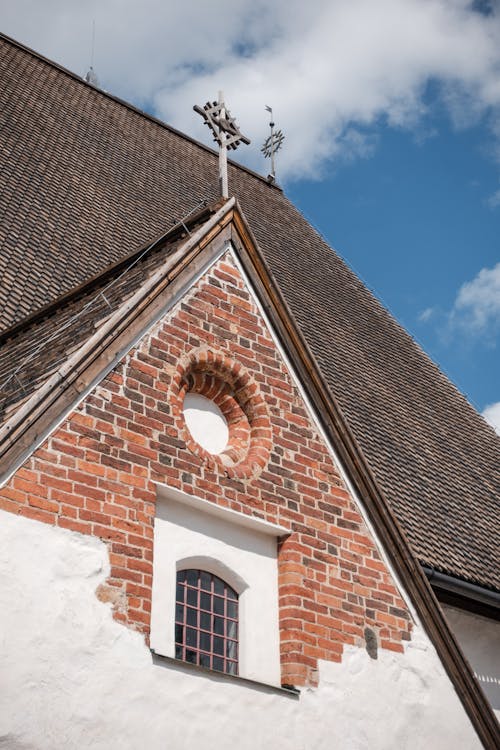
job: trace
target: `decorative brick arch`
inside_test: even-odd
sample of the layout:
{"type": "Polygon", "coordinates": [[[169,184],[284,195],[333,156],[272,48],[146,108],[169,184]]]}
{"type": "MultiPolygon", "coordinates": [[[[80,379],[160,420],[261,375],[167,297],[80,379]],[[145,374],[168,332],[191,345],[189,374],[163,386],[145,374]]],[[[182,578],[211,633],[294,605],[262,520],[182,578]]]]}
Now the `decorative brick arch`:
{"type": "Polygon", "coordinates": [[[171,403],[175,422],[181,437],[190,451],[199,457],[212,468],[218,468],[231,478],[244,478],[258,476],[267,464],[272,446],[272,428],[267,405],[253,377],[239,362],[230,358],[222,351],[203,348],[192,351],[178,363],[172,382],[171,403]],[[228,425],[229,435],[227,447],[219,454],[211,454],[194,440],[186,424],[183,413],[184,398],[187,393],[195,393],[210,399],[219,407],[228,425]]]}

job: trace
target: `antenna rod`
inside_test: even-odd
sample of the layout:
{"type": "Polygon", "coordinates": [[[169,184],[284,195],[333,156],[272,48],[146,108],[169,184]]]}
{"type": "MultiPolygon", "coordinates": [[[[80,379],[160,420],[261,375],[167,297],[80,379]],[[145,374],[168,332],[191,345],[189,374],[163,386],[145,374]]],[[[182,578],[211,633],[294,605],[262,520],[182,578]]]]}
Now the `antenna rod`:
{"type": "MultiPolygon", "coordinates": [[[[222,197],[229,198],[228,183],[227,156],[226,138],[222,134],[222,127],[219,123],[219,184],[222,197]]],[[[223,90],[218,92],[218,102],[220,109],[219,117],[221,121],[226,119],[226,113],[223,90]]]]}
{"type": "Polygon", "coordinates": [[[94,68],[95,42],[95,19],[92,19],[92,31],[91,50],[91,54],[90,67],[85,76],[84,75],[84,79],[93,86],[97,88],[99,87],[99,81],[95,73],[94,68]]]}
{"type": "Polygon", "coordinates": [[[271,174],[274,180],[276,176],[275,169],[275,153],[274,130],[274,125],[272,109],[273,108],[269,107],[271,120],[269,124],[271,129],[271,174]]]}
{"type": "Polygon", "coordinates": [[[92,36],[91,55],[91,59],[90,68],[93,69],[94,63],[95,41],[95,19],[93,19],[92,24],[92,36]]]}

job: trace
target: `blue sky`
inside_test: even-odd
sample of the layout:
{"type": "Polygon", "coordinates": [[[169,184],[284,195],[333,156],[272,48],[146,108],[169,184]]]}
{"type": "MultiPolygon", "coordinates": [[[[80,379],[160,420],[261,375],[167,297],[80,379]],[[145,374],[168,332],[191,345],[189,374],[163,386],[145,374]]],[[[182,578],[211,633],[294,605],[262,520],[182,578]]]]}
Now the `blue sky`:
{"type": "Polygon", "coordinates": [[[376,131],[377,143],[372,154],[340,166],[321,182],[299,181],[286,186],[288,195],[422,347],[479,410],[499,400],[498,311],[479,332],[464,313],[458,321],[454,307],[459,289],[475,278],[482,268],[493,269],[500,259],[500,208],[489,205],[498,184],[498,170],[488,157],[486,145],[491,138],[483,125],[457,132],[452,128],[448,118],[436,113],[428,116],[433,128],[433,136],[418,142],[413,134],[380,124],[376,131]]]}
{"type": "Polygon", "coordinates": [[[216,97],[221,88],[244,133],[252,138],[252,146],[238,150],[236,158],[267,175],[260,147],[269,130],[265,104],[273,105],[276,123],[287,136],[278,160],[278,177],[287,194],[478,409],[496,404],[488,415],[500,425],[500,231],[500,3],[496,0],[313,0],[312,5],[298,0],[223,0],[175,2],[171,0],[86,0],[0,0],[3,31],[83,76],[92,57],[92,23],[95,19],[94,66],[103,88],[150,111],[193,136],[210,143],[208,132],[191,107],[216,97]]]}

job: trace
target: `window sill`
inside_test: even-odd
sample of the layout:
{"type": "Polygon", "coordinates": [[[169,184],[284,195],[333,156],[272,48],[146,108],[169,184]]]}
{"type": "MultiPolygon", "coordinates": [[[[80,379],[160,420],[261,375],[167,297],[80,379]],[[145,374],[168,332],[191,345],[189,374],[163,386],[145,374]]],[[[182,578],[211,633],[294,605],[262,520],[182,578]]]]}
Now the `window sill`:
{"type": "Polygon", "coordinates": [[[258,681],[209,669],[205,667],[189,663],[172,657],[159,654],[154,649],[150,649],[153,656],[153,662],[182,670],[193,671],[208,677],[237,683],[246,685],[251,688],[264,690],[287,696],[291,698],[298,699],[300,695],[300,690],[292,686],[277,686],[258,681]]]}

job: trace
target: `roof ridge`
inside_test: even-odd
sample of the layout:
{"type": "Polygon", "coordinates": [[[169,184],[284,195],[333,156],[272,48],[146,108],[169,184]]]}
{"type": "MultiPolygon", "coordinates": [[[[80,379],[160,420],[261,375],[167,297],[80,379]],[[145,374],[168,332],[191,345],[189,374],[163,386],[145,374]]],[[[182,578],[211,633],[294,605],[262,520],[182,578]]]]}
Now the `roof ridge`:
{"type": "MultiPolygon", "coordinates": [[[[189,135],[175,128],[166,122],[129,102],[115,95],[88,82],[76,73],[6,34],[0,31],[0,39],[1,39],[65,74],[80,84],[98,93],[165,129],[213,155],[217,156],[218,152],[214,149],[189,135]]],[[[235,168],[243,171],[272,188],[283,193],[283,189],[275,182],[270,182],[267,178],[248,167],[228,158],[228,164],[235,168]]]]}

